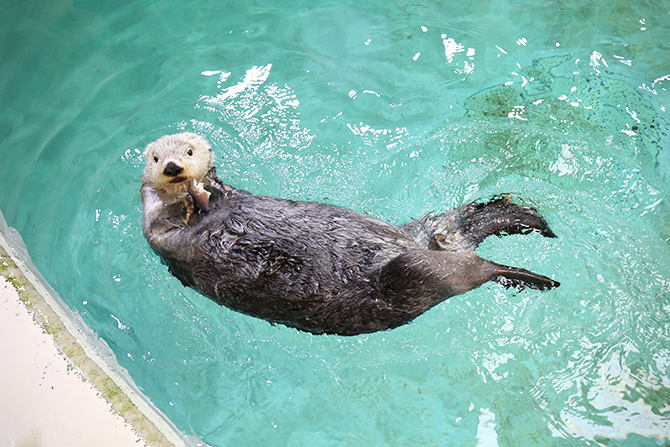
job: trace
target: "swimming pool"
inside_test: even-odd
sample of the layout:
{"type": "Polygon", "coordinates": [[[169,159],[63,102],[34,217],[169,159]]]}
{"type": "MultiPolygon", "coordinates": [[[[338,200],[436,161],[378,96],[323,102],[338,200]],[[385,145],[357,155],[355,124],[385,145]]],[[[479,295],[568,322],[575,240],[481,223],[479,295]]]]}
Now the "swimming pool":
{"type": "Polygon", "coordinates": [[[302,2],[132,2],[122,5],[85,1],[62,4],[4,6],[7,26],[2,29],[0,84],[4,110],[0,117],[0,208],[9,223],[20,231],[36,265],[62,297],[110,347],[141,389],[181,429],[213,446],[242,445],[557,445],[652,446],[670,443],[670,162],[668,132],[669,10],[656,3],[514,2],[498,3],[302,2]],[[161,135],[183,130],[199,132],[213,142],[218,172],[225,181],[255,193],[338,204],[396,223],[508,191],[536,206],[560,237],[554,241],[532,236],[488,240],[479,250],[481,256],[553,276],[563,285],[550,293],[509,291],[492,284],[447,301],[400,329],[358,337],[314,336],[231,312],[184,288],[170,275],[142,238],[139,190],[143,147],[161,135]]]}

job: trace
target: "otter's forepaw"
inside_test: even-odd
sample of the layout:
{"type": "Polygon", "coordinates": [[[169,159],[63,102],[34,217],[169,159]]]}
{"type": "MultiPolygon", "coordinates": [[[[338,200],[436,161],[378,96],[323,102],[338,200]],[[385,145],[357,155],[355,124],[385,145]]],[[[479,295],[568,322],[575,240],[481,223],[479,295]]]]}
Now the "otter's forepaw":
{"type": "Polygon", "coordinates": [[[191,217],[194,214],[195,210],[195,206],[193,197],[190,195],[186,195],[184,202],[185,208],[186,208],[185,225],[189,226],[188,225],[191,217]]]}

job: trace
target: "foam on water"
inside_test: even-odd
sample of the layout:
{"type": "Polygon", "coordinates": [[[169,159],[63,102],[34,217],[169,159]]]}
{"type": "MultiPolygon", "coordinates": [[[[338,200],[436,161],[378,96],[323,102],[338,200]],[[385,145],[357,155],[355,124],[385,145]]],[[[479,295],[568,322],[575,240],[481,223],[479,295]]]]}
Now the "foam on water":
{"type": "Polygon", "coordinates": [[[439,2],[404,5],[381,2],[211,4],[133,3],[113,9],[92,1],[40,9],[7,6],[8,26],[0,32],[0,92],[5,110],[0,118],[1,209],[9,222],[21,232],[36,265],[64,299],[108,343],[139,386],[180,429],[214,445],[548,445],[665,445],[670,431],[670,162],[668,143],[668,11],[657,5],[616,2],[601,6],[537,1],[497,4],[482,2],[445,6],[439,2]],[[142,238],[139,190],[143,146],[165,133],[195,131],[212,140],[219,174],[229,184],[260,194],[336,203],[396,223],[507,191],[538,208],[560,238],[547,240],[535,235],[488,239],[478,254],[555,277],[563,286],[550,292],[504,290],[494,283],[441,304],[404,328],[352,338],[315,336],[260,321],[222,308],[184,287],[169,274],[142,238]]]}

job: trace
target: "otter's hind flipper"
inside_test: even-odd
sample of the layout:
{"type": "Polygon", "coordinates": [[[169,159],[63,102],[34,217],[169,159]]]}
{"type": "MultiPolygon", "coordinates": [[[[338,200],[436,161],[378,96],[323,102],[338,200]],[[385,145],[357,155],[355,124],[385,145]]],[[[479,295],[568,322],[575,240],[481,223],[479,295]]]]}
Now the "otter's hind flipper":
{"type": "Polygon", "coordinates": [[[545,220],[534,208],[515,204],[511,202],[511,196],[507,195],[500,198],[496,198],[486,203],[472,203],[461,208],[460,230],[464,238],[470,242],[475,248],[487,237],[491,235],[522,234],[527,234],[534,231],[539,233],[546,237],[556,237],[545,220]]]}
{"type": "Polygon", "coordinates": [[[532,289],[543,290],[548,290],[560,286],[560,283],[542,275],[537,274],[524,269],[495,264],[495,276],[493,280],[507,288],[514,287],[521,290],[527,287],[532,289]]]}
{"type": "Polygon", "coordinates": [[[487,237],[495,234],[499,236],[507,234],[525,234],[535,231],[546,237],[556,237],[544,218],[533,208],[512,203],[510,195],[505,195],[483,203],[473,202],[436,215],[428,215],[421,219],[413,221],[400,227],[407,234],[425,248],[434,249],[445,249],[444,247],[436,248],[434,244],[435,235],[440,235],[451,241],[451,245],[456,249],[467,250],[474,250],[487,237]]]}

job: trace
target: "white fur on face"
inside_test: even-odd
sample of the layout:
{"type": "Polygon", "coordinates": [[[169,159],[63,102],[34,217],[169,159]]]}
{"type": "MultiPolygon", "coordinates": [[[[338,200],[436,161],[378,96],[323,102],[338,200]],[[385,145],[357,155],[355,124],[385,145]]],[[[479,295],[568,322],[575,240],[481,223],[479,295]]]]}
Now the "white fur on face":
{"type": "Polygon", "coordinates": [[[210,145],[204,137],[191,133],[180,133],[164,136],[148,145],[145,151],[146,164],[144,177],[156,187],[169,191],[185,190],[188,184],[194,179],[199,182],[203,179],[212,164],[213,159],[210,145]],[[177,177],[178,182],[174,183],[175,177],[164,175],[164,169],[171,162],[182,168],[183,172],[179,173],[177,177]]]}

